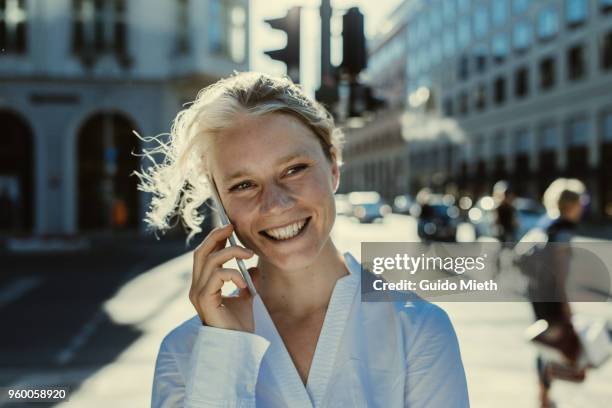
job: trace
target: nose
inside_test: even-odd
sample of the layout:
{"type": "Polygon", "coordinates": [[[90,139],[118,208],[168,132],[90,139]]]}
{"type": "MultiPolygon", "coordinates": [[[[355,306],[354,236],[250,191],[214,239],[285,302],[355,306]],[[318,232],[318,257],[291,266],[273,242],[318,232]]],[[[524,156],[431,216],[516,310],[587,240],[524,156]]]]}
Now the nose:
{"type": "Polygon", "coordinates": [[[260,211],[264,214],[280,214],[294,206],[295,201],[291,196],[290,192],[276,183],[268,183],[262,191],[260,211]]]}

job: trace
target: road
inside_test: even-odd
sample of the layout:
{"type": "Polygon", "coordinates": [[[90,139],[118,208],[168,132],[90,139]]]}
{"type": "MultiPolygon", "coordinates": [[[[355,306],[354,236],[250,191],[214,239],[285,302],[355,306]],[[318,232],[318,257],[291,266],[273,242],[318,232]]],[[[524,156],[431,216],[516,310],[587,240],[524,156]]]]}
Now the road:
{"type": "MultiPolygon", "coordinates": [[[[70,400],[59,407],[101,407],[116,406],[143,407],[149,404],[155,356],[162,338],[171,329],[195,314],[187,296],[191,275],[191,256],[178,245],[161,243],[137,245],[124,243],[120,252],[109,258],[102,250],[93,255],[47,259],[48,267],[25,267],[23,260],[13,264],[11,274],[0,279],[0,313],[4,335],[0,341],[0,385],[15,386],[69,385],[75,387],[70,400]]],[[[537,391],[533,348],[523,340],[523,331],[532,321],[530,305],[522,302],[506,303],[446,303],[440,304],[450,316],[459,340],[473,407],[535,407],[537,391]]],[[[359,259],[361,241],[416,241],[416,222],[409,216],[389,215],[382,223],[362,225],[340,216],[332,234],[338,248],[351,252],[359,259]]],[[[605,407],[612,398],[612,362],[590,373],[585,383],[579,385],[557,382],[552,391],[559,407],[605,407]]],[[[573,304],[575,311],[595,316],[606,316],[612,323],[612,308],[610,303],[573,304]]]]}

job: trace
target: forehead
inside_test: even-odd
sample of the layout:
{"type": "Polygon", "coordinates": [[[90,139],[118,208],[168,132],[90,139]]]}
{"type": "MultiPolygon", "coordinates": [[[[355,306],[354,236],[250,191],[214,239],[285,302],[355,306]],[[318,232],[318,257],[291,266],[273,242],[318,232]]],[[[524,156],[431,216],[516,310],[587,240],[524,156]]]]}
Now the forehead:
{"type": "Polygon", "coordinates": [[[244,116],[238,119],[235,125],[215,136],[211,148],[211,160],[212,170],[226,176],[237,169],[253,169],[272,165],[281,158],[297,154],[312,156],[318,158],[323,156],[323,151],[316,135],[298,119],[290,115],[274,113],[258,116],[244,116]]]}

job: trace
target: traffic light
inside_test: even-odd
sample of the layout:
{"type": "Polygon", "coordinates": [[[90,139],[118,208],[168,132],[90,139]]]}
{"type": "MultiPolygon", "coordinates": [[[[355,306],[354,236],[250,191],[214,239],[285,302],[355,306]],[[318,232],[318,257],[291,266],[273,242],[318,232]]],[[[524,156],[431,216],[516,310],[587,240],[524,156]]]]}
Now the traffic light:
{"type": "Polygon", "coordinates": [[[373,95],[373,89],[369,86],[355,82],[350,84],[349,93],[349,100],[347,117],[358,117],[367,112],[374,112],[385,107],[385,101],[373,95]]]}
{"type": "Polygon", "coordinates": [[[287,73],[294,82],[299,82],[300,72],[300,25],[301,7],[295,6],[290,9],[285,17],[273,19],[265,20],[273,29],[281,30],[285,32],[287,36],[287,43],[285,47],[277,50],[265,51],[264,53],[273,59],[285,63],[287,68],[287,73]]]}
{"type": "Polygon", "coordinates": [[[344,72],[355,78],[362,70],[366,68],[367,64],[366,44],[364,30],[364,17],[358,7],[351,7],[343,17],[343,29],[342,33],[343,43],[343,60],[341,66],[344,72]]]}

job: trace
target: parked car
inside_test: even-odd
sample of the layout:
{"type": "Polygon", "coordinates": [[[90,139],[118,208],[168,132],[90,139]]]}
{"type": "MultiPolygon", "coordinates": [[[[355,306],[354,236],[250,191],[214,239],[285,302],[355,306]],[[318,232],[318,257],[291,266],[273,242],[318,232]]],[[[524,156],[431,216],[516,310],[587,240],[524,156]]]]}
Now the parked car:
{"type": "Polygon", "coordinates": [[[410,209],[414,202],[413,197],[408,194],[403,194],[395,197],[393,203],[393,212],[399,214],[410,214],[410,209]]]}
{"type": "Polygon", "coordinates": [[[383,217],[391,212],[391,207],[383,201],[379,193],[372,191],[364,191],[360,192],[355,192],[349,193],[348,198],[349,202],[352,206],[353,210],[353,215],[362,223],[370,223],[377,219],[382,219],[383,217]]]}
{"type": "Polygon", "coordinates": [[[413,205],[411,214],[418,218],[418,234],[421,239],[425,241],[433,241],[452,242],[456,241],[456,235],[460,212],[458,207],[454,204],[454,200],[449,196],[444,196],[432,195],[426,203],[413,205]]]}
{"type": "Polygon", "coordinates": [[[353,208],[346,194],[336,194],[335,197],[336,214],[348,216],[352,216],[353,212],[353,208]]]}

